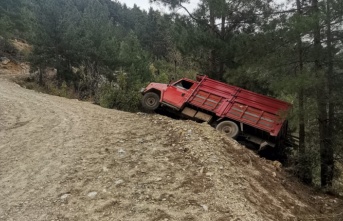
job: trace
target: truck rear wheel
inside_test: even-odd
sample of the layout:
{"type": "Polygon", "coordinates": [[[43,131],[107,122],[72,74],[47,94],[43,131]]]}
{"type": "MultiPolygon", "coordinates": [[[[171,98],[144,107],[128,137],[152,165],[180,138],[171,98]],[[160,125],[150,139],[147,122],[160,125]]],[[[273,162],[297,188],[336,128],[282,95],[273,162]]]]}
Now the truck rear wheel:
{"type": "Polygon", "coordinates": [[[227,136],[231,138],[236,138],[238,136],[239,132],[239,128],[237,124],[235,122],[231,121],[222,121],[216,126],[216,130],[217,130],[223,133],[227,136]]]}
{"type": "Polygon", "coordinates": [[[159,106],[160,105],[159,100],[160,100],[159,95],[153,92],[149,92],[145,94],[142,99],[142,105],[144,109],[148,111],[152,111],[156,110],[159,106]]]}

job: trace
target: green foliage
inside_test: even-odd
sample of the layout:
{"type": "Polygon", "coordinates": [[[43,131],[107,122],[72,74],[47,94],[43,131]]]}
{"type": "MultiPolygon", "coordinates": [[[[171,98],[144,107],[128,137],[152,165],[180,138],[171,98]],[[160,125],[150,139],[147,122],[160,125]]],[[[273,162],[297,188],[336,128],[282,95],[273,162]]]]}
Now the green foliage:
{"type": "Polygon", "coordinates": [[[0,35],[0,57],[4,56],[11,57],[14,55],[15,55],[19,52],[18,51],[7,39],[3,38],[0,35]]]}
{"type": "Polygon", "coordinates": [[[61,96],[64,97],[69,97],[68,90],[68,86],[66,82],[64,80],[61,86],[61,96]]]}
{"type": "Polygon", "coordinates": [[[21,37],[23,31],[28,31],[27,20],[28,19],[27,14],[25,11],[27,4],[28,3],[23,0],[13,0],[9,1],[5,0],[0,0],[0,36],[7,37],[5,38],[16,37],[21,37]]]}
{"type": "Polygon", "coordinates": [[[144,53],[140,46],[140,44],[137,37],[135,36],[133,32],[130,32],[126,39],[124,40],[120,43],[119,52],[119,59],[124,66],[129,67],[133,64],[135,64],[140,61],[144,59],[144,53]]]}
{"type": "Polygon", "coordinates": [[[117,89],[110,84],[106,84],[102,86],[99,91],[100,91],[99,98],[99,105],[106,108],[113,108],[115,105],[115,101],[117,97],[117,93],[118,89],[117,89]]]}
{"type": "Polygon", "coordinates": [[[139,111],[140,105],[141,96],[138,89],[143,88],[139,86],[141,85],[136,85],[133,87],[128,88],[126,87],[128,83],[125,79],[121,78],[118,83],[108,83],[104,85],[100,88],[99,101],[100,106],[108,108],[115,108],[121,110],[133,112],[139,111]]]}
{"type": "Polygon", "coordinates": [[[138,88],[132,88],[132,89],[127,91],[119,90],[116,91],[116,95],[115,102],[114,106],[118,109],[126,111],[135,112],[139,110],[140,105],[141,95],[137,92],[139,91],[138,88]]]}
{"type": "Polygon", "coordinates": [[[171,63],[167,61],[163,60],[157,60],[152,64],[150,66],[150,71],[153,76],[153,80],[156,82],[167,83],[172,80],[176,80],[180,78],[187,77],[185,78],[195,79],[195,78],[198,73],[195,67],[192,68],[191,64],[187,67],[183,66],[176,66],[175,68],[175,63],[171,63]]]}
{"type": "Polygon", "coordinates": [[[55,82],[48,82],[44,85],[40,85],[31,78],[18,78],[16,79],[15,79],[18,84],[25,88],[32,90],[38,91],[44,93],[51,94],[57,96],[64,97],[72,99],[76,99],[77,97],[72,87],[65,82],[64,81],[60,87],[59,88],[55,82]]]}
{"type": "Polygon", "coordinates": [[[314,184],[319,186],[318,179],[315,178],[318,177],[318,165],[317,163],[319,159],[319,157],[316,151],[311,149],[306,152],[306,153],[302,155],[298,153],[292,157],[293,162],[292,164],[294,169],[293,173],[299,177],[301,177],[304,182],[309,185],[310,185],[314,184]]]}
{"type": "Polygon", "coordinates": [[[14,25],[13,23],[8,16],[1,16],[0,19],[0,36],[3,36],[8,37],[10,34],[10,30],[13,29],[14,25]]]}

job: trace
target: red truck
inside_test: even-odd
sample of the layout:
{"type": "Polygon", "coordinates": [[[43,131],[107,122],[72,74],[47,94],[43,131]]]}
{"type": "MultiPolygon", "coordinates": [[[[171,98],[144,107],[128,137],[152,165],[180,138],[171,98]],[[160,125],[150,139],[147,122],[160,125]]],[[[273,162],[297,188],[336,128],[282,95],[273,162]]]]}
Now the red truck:
{"type": "Polygon", "coordinates": [[[198,76],[196,81],[189,79],[183,78],[171,84],[151,83],[141,91],[143,95],[142,102],[143,108],[150,111],[160,108],[172,110],[181,115],[194,120],[207,122],[218,130],[233,138],[242,137],[249,141],[259,145],[261,150],[268,146],[273,147],[277,146],[286,139],[287,131],[287,122],[286,117],[292,106],[291,104],[277,99],[259,94],[214,80],[206,76],[198,76]]]}

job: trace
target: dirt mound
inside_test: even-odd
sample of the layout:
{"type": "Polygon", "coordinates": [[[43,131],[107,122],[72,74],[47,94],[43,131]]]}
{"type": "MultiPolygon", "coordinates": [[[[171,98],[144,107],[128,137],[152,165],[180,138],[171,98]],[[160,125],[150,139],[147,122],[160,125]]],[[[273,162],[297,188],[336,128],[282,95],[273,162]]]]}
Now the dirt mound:
{"type": "Polygon", "coordinates": [[[19,51],[24,53],[28,53],[32,51],[32,46],[30,45],[25,41],[19,39],[15,39],[11,41],[11,42],[15,48],[19,51]]]}
{"type": "MultiPolygon", "coordinates": [[[[25,62],[20,62],[21,59],[19,59],[19,54],[13,55],[7,54],[10,56],[6,57],[1,57],[0,55],[0,75],[21,75],[26,74],[26,76],[29,72],[29,64],[25,62]]],[[[30,53],[32,50],[32,46],[31,46],[25,42],[17,39],[15,39],[10,41],[14,48],[22,55],[30,53]]]]}
{"type": "Polygon", "coordinates": [[[26,63],[20,63],[13,61],[9,60],[9,62],[4,63],[0,62],[0,75],[21,75],[26,74],[26,76],[29,72],[29,65],[26,63]]]}
{"type": "Polygon", "coordinates": [[[295,181],[280,168],[278,164],[260,158],[234,141],[223,136],[206,124],[200,124],[190,121],[177,121],[160,115],[134,114],[101,108],[92,104],[43,94],[27,90],[0,78],[0,196],[0,220],[171,220],[317,220],[342,220],[343,216],[340,210],[343,205],[341,200],[325,195],[319,194],[295,181]]]}

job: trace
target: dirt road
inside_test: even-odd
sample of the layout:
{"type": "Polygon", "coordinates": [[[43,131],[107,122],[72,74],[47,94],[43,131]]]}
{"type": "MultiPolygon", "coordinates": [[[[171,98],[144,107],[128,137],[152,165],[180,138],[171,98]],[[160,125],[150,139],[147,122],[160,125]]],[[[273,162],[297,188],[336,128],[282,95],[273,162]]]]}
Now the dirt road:
{"type": "Polygon", "coordinates": [[[207,125],[186,121],[178,121],[157,115],[135,114],[101,108],[92,104],[39,93],[24,89],[0,76],[0,220],[15,220],[19,221],[48,220],[173,220],[304,220],[315,218],[322,220],[343,220],[337,211],[342,202],[337,199],[317,194],[288,177],[283,171],[272,163],[258,157],[235,142],[222,136],[207,125]]]}

